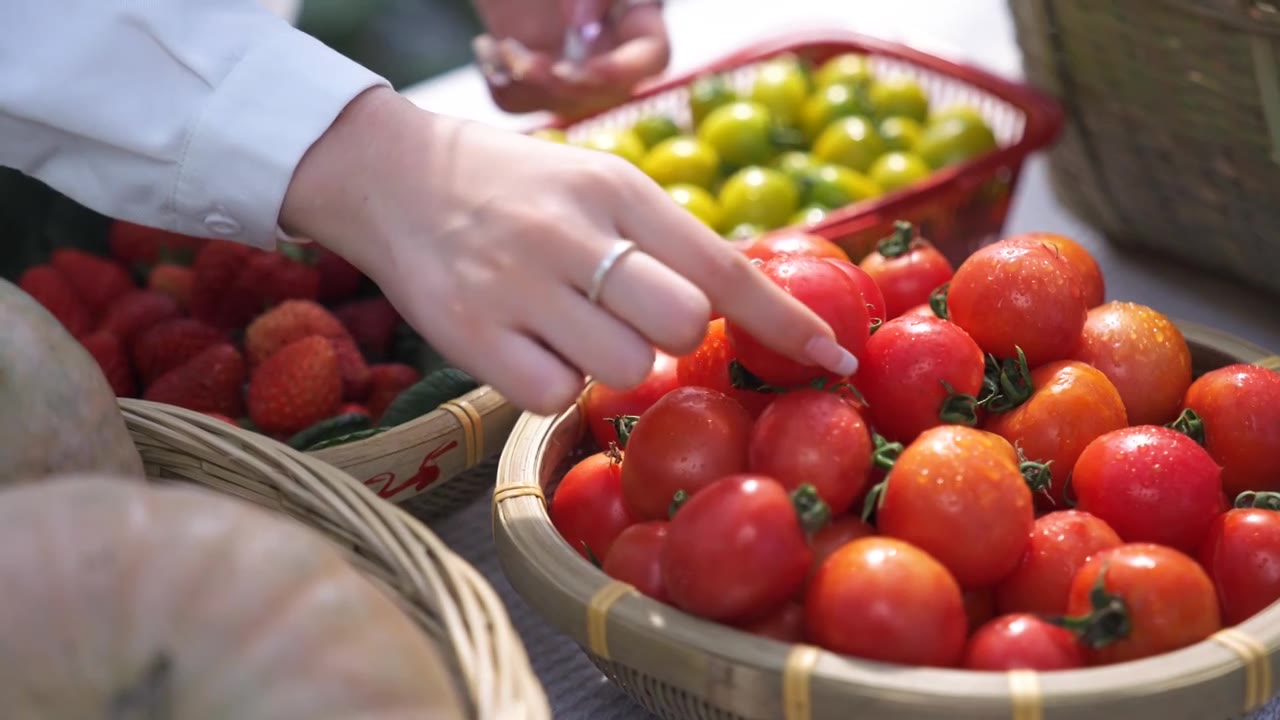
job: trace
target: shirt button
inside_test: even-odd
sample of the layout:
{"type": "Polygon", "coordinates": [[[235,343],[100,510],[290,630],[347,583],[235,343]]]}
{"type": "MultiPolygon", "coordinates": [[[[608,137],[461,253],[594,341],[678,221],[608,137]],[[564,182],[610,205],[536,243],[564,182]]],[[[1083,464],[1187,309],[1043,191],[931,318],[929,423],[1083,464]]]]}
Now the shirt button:
{"type": "Polygon", "coordinates": [[[204,226],[211,232],[219,236],[228,237],[236,235],[240,233],[242,229],[240,224],[234,219],[229,216],[219,212],[215,212],[208,215],[204,218],[204,226]]]}

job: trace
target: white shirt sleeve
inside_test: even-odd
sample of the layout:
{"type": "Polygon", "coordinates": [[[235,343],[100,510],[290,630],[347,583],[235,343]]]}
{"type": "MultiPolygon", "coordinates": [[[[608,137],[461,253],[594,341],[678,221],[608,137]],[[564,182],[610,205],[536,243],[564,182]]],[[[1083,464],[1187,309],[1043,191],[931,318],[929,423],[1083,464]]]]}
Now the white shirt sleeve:
{"type": "Polygon", "coordinates": [[[0,15],[0,162],[38,178],[82,204],[109,216],[196,236],[222,237],[270,248],[275,243],[279,211],[296,165],[354,96],[387,81],[290,26],[253,0],[5,0],[0,15]]]}

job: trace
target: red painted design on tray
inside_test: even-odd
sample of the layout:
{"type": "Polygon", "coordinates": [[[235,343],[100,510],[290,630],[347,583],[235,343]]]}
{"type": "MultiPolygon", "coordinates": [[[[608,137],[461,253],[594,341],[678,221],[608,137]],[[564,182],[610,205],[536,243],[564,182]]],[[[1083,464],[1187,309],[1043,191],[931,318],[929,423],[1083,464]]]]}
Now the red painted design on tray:
{"type": "Polygon", "coordinates": [[[426,454],[414,475],[398,483],[396,473],[392,472],[382,472],[366,480],[364,484],[374,489],[379,497],[389,500],[406,499],[423,492],[440,478],[441,471],[437,463],[443,457],[458,446],[457,440],[450,440],[426,454]]]}

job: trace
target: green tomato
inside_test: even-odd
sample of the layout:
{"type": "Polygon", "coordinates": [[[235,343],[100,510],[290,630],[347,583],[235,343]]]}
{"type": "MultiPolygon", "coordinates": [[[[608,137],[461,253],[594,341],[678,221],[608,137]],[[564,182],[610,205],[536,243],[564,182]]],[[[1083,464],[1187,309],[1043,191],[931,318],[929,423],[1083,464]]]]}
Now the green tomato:
{"type": "Polygon", "coordinates": [[[905,76],[896,76],[873,83],[869,91],[869,97],[877,119],[882,120],[889,117],[907,117],[922,123],[928,118],[929,101],[919,84],[912,78],[905,76]]]}
{"type": "Polygon", "coordinates": [[[807,206],[818,206],[828,208],[836,208],[878,196],[883,193],[876,183],[865,175],[841,165],[823,164],[809,171],[801,181],[803,204],[807,206]]]}
{"type": "Polygon", "coordinates": [[[920,157],[914,153],[898,152],[889,152],[877,159],[867,175],[885,192],[891,192],[914,184],[928,177],[932,171],[929,165],[920,157]]]}
{"type": "Polygon", "coordinates": [[[714,183],[720,168],[720,159],[718,153],[706,143],[693,136],[676,136],[660,142],[647,153],[639,166],[646,174],[660,185],[692,184],[708,190],[714,183]]]}
{"type": "Polygon", "coordinates": [[[635,164],[639,164],[645,154],[645,145],[631,129],[601,129],[591,134],[583,140],[582,146],[586,148],[615,154],[635,164]]]}
{"type": "Polygon", "coordinates": [[[959,115],[952,115],[939,120],[935,120],[926,126],[915,148],[917,154],[934,170],[964,162],[996,149],[997,143],[992,131],[981,119],[959,115]]]}
{"type": "Polygon", "coordinates": [[[800,111],[799,126],[808,141],[812,143],[833,121],[846,117],[857,115],[871,117],[871,106],[864,88],[846,83],[835,83],[824,86],[806,99],[800,111]]]}
{"type": "Polygon", "coordinates": [[[723,211],[716,199],[704,188],[687,184],[677,184],[665,188],[670,197],[710,228],[717,229],[722,226],[723,211]]]}
{"type": "Polygon", "coordinates": [[[794,215],[789,224],[796,225],[814,225],[824,220],[828,213],[828,209],[817,205],[812,205],[803,208],[794,215]]]}
{"type": "Polygon", "coordinates": [[[910,118],[896,116],[887,118],[879,123],[878,129],[888,149],[895,151],[913,151],[923,130],[922,124],[910,118]]]}
{"type": "Polygon", "coordinates": [[[664,140],[678,135],[680,131],[674,120],[669,117],[660,115],[651,115],[642,118],[635,123],[632,130],[647,148],[652,148],[664,140]]]}
{"type": "Polygon", "coordinates": [[[752,101],[735,101],[712,110],[698,128],[697,137],[716,151],[722,161],[732,167],[742,167],[767,162],[775,152],[773,137],[773,118],[767,107],[752,101]]]}
{"type": "Polygon", "coordinates": [[[875,159],[885,152],[886,146],[878,131],[869,119],[857,116],[851,116],[836,121],[823,130],[814,144],[813,149],[814,156],[824,162],[840,164],[860,172],[866,172],[875,159]]]}
{"type": "Polygon", "coordinates": [[[820,163],[808,152],[795,150],[785,152],[775,158],[770,166],[782,172],[789,177],[797,181],[803,177],[805,173],[817,167],[820,163]]]}
{"type": "Polygon", "coordinates": [[[793,125],[808,94],[808,81],[798,63],[789,59],[776,59],[760,64],[748,97],[753,101],[767,108],[777,123],[784,125],[793,125]]]}
{"type": "Polygon", "coordinates": [[[837,83],[865,86],[871,82],[873,78],[866,56],[858,53],[844,53],[835,56],[822,63],[813,75],[813,85],[819,89],[837,83]]]}
{"type": "Polygon", "coordinates": [[[740,223],[724,233],[722,236],[729,240],[743,240],[755,238],[767,231],[764,227],[750,223],[740,223]]]}
{"type": "Polygon", "coordinates": [[[799,207],[799,192],[794,182],[784,174],[776,169],[754,166],[741,169],[726,180],[720,191],[720,204],[724,211],[725,226],[731,227],[744,223],[750,223],[771,229],[783,226],[799,207]]]}
{"type": "Polygon", "coordinates": [[[701,124],[705,118],[712,110],[735,101],[739,98],[721,75],[705,75],[696,79],[690,87],[689,104],[692,119],[695,127],[701,124]]]}

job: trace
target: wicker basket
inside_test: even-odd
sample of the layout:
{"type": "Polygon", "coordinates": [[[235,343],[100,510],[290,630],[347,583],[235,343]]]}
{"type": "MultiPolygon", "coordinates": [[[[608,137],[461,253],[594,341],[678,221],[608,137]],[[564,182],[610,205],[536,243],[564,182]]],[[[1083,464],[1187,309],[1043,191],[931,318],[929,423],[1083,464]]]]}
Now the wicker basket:
{"type": "Polygon", "coordinates": [[[127,425],[151,478],[192,482],[286,514],[318,530],[347,550],[350,562],[400,600],[409,615],[444,652],[462,696],[469,701],[471,716],[479,720],[548,720],[550,709],[523,647],[498,596],[479,573],[445,547],[428,529],[398,508],[380,500],[347,475],[268,438],[241,430],[204,415],[161,404],[125,399],[119,401],[127,425]]]}
{"type": "MultiPolygon", "coordinates": [[[[601,670],[639,703],[662,718],[834,720],[853,716],[867,720],[954,720],[1011,717],[1017,720],[1093,720],[1100,717],[1134,720],[1223,718],[1260,707],[1280,684],[1280,604],[1234,628],[1184,650],[1116,667],[1040,674],[1024,671],[1003,674],[901,667],[856,660],[802,645],[787,645],[696,618],[641,595],[591,566],[563,541],[547,517],[544,498],[580,445],[582,429],[577,407],[557,417],[525,416],[518,424],[501,461],[494,501],[494,525],[500,560],[512,585],[537,612],[580,644],[601,670]]],[[[1241,360],[1280,369],[1280,358],[1246,342],[1193,324],[1179,323],[1191,347],[1196,373],[1241,360]]]]}
{"type": "Polygon", "coordinates": [[[1052,180],[1063,202],[1121,246],[1140,248],[1271,291],[1280,291],[1280,245],[1273,231],[1280,223],[1280,64],[1280,5],[1260,0],[1144,0],[1135,3],[1104,0],[1010,0],[1028,81],[1061,99],[1069,125],[1052,154],[1052,180]]]}

